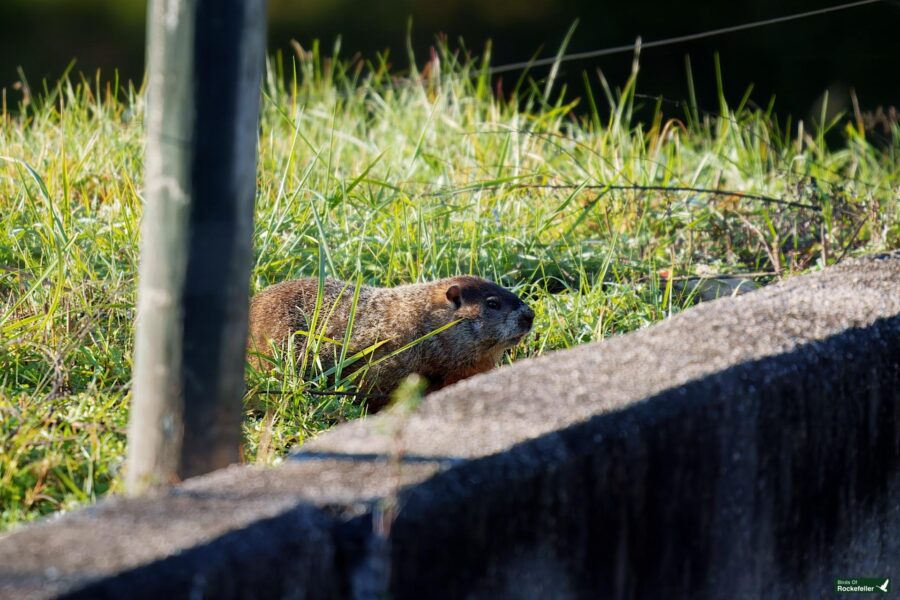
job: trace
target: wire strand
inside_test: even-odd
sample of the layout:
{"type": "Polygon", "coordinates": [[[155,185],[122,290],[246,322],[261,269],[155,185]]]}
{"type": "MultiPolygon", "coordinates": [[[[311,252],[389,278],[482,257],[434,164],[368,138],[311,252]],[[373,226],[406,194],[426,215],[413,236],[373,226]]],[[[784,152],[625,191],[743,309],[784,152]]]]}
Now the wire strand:
{"type": "Polygon", "coordinates": [[[425,192],[418,195],[435,197],[446,196],[453,196],[468,193],[505,187],[512,189],[535,189],[564,190],[583,189],[588,190],[645,191],[655,191],[673,193],[693,193],[717,196],[727,196],[802,209],[822,212],[821,206],[765,195],[725,189],[685,186],[597,184],[519,184],[513,183],[500,185],[471,185],[456,189],[425,192]]]}
{"type": "Polygon", "coordinates": [[[490,68],[488,71],[491,75],[505,72],[578,60],[629,52],[633,52],[638,46],[642,49],[664,46],[745,30],[791,21],[883,2],[885,0],[860,0],[857,1],[820,9],[757,21],[690,34],[645,42],[641,42],[591,51],[568,54],[558,57],[550,57],[508,64],[490,68]]]}

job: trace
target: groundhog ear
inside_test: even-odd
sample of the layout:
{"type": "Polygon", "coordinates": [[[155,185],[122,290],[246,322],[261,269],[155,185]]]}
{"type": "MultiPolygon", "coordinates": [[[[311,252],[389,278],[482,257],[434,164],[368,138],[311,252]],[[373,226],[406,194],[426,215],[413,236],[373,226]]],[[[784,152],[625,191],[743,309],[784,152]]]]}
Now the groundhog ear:
{"type": "Polygon", "coordinates": [[[460,287],[454,284],[449,287],[446,292],[446,296],[448,300],[454,304],[457,309],[461,306],[461,294],[460,287]]]}

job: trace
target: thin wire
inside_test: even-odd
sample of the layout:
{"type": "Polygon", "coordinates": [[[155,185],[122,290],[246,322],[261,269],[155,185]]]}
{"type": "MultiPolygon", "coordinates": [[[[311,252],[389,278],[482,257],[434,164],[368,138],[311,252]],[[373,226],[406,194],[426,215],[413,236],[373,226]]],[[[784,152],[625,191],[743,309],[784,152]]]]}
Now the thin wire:
{"type": "Polygon", "coordinates": [[[778,17],[690,34],[646,42],[642,42],[592,51],[568,54],[560,57],[551,57],[497,66],[489,69],[490,75],[527,68],[536,67],[571,61],[629,52],[633,52],[638,45],[642,49],[675,44],[749,29],[771,25],[848,9],[881,2],[885,0],[860,0],[855,2],[778,17]]]}
{"type": "Polygon", "coordinates": [[[594,184],[589,185],[577,184],[520,184],[480,185],[476,184],[455,189],[426,192],[418,195],[436,197],[444,196],[448,197],[462,194],[505,187],[512,189],[539,189],[562,190],[577,189],[600,190],[635,191],[657,191],[675,193],[690,193],[707,194],[717,196],[728,196],[803,209],[822,212],[822,207],[815,205],[764,195],[724,189],[684,186],[640,185],[594,184]]]}

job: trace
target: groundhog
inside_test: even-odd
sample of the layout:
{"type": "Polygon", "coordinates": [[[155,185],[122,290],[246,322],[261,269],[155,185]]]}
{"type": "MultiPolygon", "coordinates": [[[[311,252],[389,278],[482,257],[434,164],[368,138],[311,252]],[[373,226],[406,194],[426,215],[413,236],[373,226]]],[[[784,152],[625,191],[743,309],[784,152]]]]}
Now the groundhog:
{"type": "MultiPolygon", "coordinates": [[[[505,350],[518,344],[532,327],[534,313],[518,296],[492,282],[475,276],[457,276],[428,283],[405,285],[392,288],[361,286],[345,358],[381,342],[375,351],[345,369],[344,374],[367,367],[359,389],[366,393],[368,408],[373,412],[384,406],[388,395],[405,376],[415,373],[426,377],[431,391],[495,367],[505,350]],[[437,329],[458,320],[456,324],[387,359],[382,358],[437,329]]],[[[257,294],[250,304],[248,348],[251,362],[258,368],[266,368],[268,361],[263,355],[271,355],[273,345],[284,350],[291,335],[295,335],[295,357],[302,357],[308,338],[307,331],[315,309],[319,283],[317,279],[306,278],[276,284],[257,294]]],[[[326,279],[314,336],[325,334],[318,353],[324,369],[329,369],[340,355],[340,347],[349,321],[355,286],[333,279],[326,279]]]]}

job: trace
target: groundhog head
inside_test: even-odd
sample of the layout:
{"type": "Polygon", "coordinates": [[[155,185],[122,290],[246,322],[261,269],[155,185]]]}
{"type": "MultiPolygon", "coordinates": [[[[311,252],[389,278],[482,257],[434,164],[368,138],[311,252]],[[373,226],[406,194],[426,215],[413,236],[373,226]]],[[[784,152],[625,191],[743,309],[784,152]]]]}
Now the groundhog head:
{"type": "Polygon", "coordinates": [[[532,328],[534,313],[518,296],[500,286],[482,278],[470,276],[460,276],[448,279],[445,295],[453,311],[452,319],[463,319],[454,329],[459,328],[461,333],[468,333],[475,345],[485,350],[502,350],[517,345],[532,328]]]}

